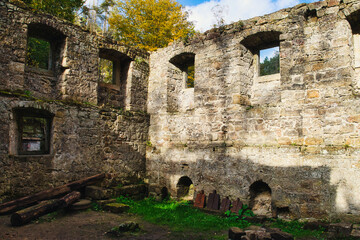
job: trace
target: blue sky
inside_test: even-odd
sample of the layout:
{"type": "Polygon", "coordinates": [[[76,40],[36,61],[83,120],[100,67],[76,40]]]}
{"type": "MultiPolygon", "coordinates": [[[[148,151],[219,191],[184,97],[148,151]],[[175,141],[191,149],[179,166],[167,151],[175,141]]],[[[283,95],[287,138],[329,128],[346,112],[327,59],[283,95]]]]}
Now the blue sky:
{"type": "Polygon", "coordinates": [[[274,47],[272,48],[271,48],[260,50],[260,63],[263,63],[266,57],[268,57],[268,59],[269,59],[275,56],[276,53],[279,53],[279,47],[274,47]]]}
{"type": "Polygon", "coordinates": [[[205,0],[179,0],[178,2],[183,5],[186,6],[192,6],[197,5],[201,3],[205,2],[205,0]]]}
{"type": "Polygon", "coordinates": [[[243,20],[277,11],[281,9],[294,6],[301,3],[309,3],[319,1],[317,0],[176,0],[185,7],[185,10],[189,12],[189,20],[195,24],[195,29],[201,32],[205,31],[211,28],[218,22],[219,17],[226,21],[225,24],[229,24],[236,21],[243,20]],[[214,15],[220,16],[217,18],[214,15]]]}

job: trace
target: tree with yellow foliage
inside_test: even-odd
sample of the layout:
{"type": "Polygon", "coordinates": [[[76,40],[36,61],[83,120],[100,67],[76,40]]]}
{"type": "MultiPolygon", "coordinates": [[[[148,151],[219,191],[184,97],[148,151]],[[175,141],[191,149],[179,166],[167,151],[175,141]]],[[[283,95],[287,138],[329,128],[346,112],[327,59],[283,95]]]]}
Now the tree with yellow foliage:
{"type": "Polygon", "coordinates": [[[168,43],[178,39],[185,38],[192,34],[194,32],[192,23],[187,20],[187,13],[183,9],[181,5],[174,0],[117,0],[111,11],[109,19],[110,31],[112,31],[115,38],[129,45],[136,46],[145,50],[152,51],[168,45],[168,43]]]}

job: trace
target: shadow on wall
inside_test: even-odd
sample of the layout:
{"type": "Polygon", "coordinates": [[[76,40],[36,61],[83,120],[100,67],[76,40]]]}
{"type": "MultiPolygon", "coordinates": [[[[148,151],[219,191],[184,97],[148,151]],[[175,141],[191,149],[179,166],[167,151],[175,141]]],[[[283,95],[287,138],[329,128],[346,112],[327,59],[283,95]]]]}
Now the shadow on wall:
{"type": "MultiPolygon", "coordinates": [[[[216,189],[222,198],[228,196],[233,201],[239,198],[244,203],[248,204],[257,214],[270,216],[274,214],[281,216],[294,218],[305,217],[315,217],[319,218],[328,217],[331,213],[335,213],[335,200],[338,188],[330,183],[331,169],[323,166],[319,167],[311,167],[307,166],[297,167],[278,167],[256,164],[249,160],[227,156],[223,153],[210,153],[214,150],[212,149],[206,149],[207,153],[203,152],[197,156],[202,156],[209,154],[207,158],[212,160],[199,159],[188,163],[188,168],[182,168],[184,161],[170,161],[167,159],[161,159],[155,162],[148,158],[148,174],[150,177],[150,183],[158,183],[160,187],[168,186],[176,186],[176,189],[168,189],[173,196],[183,196],[189,187],[190,180],[194,185],[195,193],[204,190],[206,195],[216,189]],[[184,176],[175,183],[170,183],[174,176],[184,176]],[[160,174],[160,179],[158,176],[158,170],[160,174]],[[153,175],[157,177],[152,180],[153,175]]],[[[174,156],[174,151],[170,154],[169,150],[162,156],[174,156]]]]}
{"type": "Polygon", "coordinates": [[[10,103],[6,102],[6,98],[1,98],[4,102],[4,111],[0,111],[0,115],[4,121],[7,130],[4,134],[3,143],[0,153],[0,183],[0,201],[5,201],[28,195],[86,177],[101,173],[111,174],[114,178],[103,184],[136,183],[145,176],[145,146],[148,118],[144,116],[135,116],[123,118],[110,111],[101,112],[99,117],[97,110],[83,109],[52,103],[27,102],[25,108],[15,108],[11,105],[21,105],[14,101],[10,103]],[[9,120],[7,113],[13,109],[14,113],[9,120]],[[9,152],[9,144],[13,146],[13,152],[9,152]],[[47,131],[40,132],[46,126],[47,131]]]}

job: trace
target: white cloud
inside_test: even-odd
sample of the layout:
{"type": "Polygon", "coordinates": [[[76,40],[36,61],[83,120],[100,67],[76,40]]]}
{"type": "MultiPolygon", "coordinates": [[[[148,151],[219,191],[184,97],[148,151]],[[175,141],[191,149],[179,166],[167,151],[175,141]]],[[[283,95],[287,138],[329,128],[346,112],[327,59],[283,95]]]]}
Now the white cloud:
{"type": "Polygon", "coordinates": [[[196,30],[203,31],[210,29],[216,22],[216,18],[215,18],[212,10],[216,5],[220,5],[223,10],[223,18],[227,24],[241,20],[243,20],[277,11],[278,10],[284,8],[293,6],[300,3],[300,0],[234,0],[209,0],[198,5],[189,7],[188,5],[185,10],[189,11],[189,20],[194,22],[196,30]]]}
{"type": "Polygon", "coordinates": [[[285,8],[289,7],[294,6],[300,3],[300,1],[298,0],[278,0],[275,2],[277,10],[284,8],[285,8]]]}

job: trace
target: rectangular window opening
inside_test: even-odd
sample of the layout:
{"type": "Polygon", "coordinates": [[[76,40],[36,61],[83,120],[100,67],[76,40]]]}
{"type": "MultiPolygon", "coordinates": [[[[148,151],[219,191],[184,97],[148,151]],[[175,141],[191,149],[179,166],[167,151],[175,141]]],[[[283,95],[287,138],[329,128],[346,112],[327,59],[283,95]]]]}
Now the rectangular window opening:
{"type": "Polygon", "coordinates": [[[48,41],[33,37],[29,37],[28,39],[27,52],[26,59],[27,65],[33,67],[48,70],[52,69],[51,68],[51,45],[48,41]]]}
{"type": "Polygon", "coordinates": [[[262,76],[270,75],[280,73],[280,65],[279,50],[279,46],[276,46],[276,47],[264,49],[260,50],[259,59],[260,65],[259,63],[260,67],[259,75],[262,76]]]}
{"type": "Polygon", "coordinates": [[[108,84],[116,84],[116,81],[114,71],[114,62],[110,60],[104,58],[100,58],[99,61],[99,68],[100,82],[102,82],[108,84]]]}
{"type": "Polygon", "coordinates": [[[18,143],[19,154],[25,155],[46,154],[50,154],[50,124],[51,120],[49,117],[26,115],[28,114],[20,114],[18,118],[19,145],[18,143]]]}

